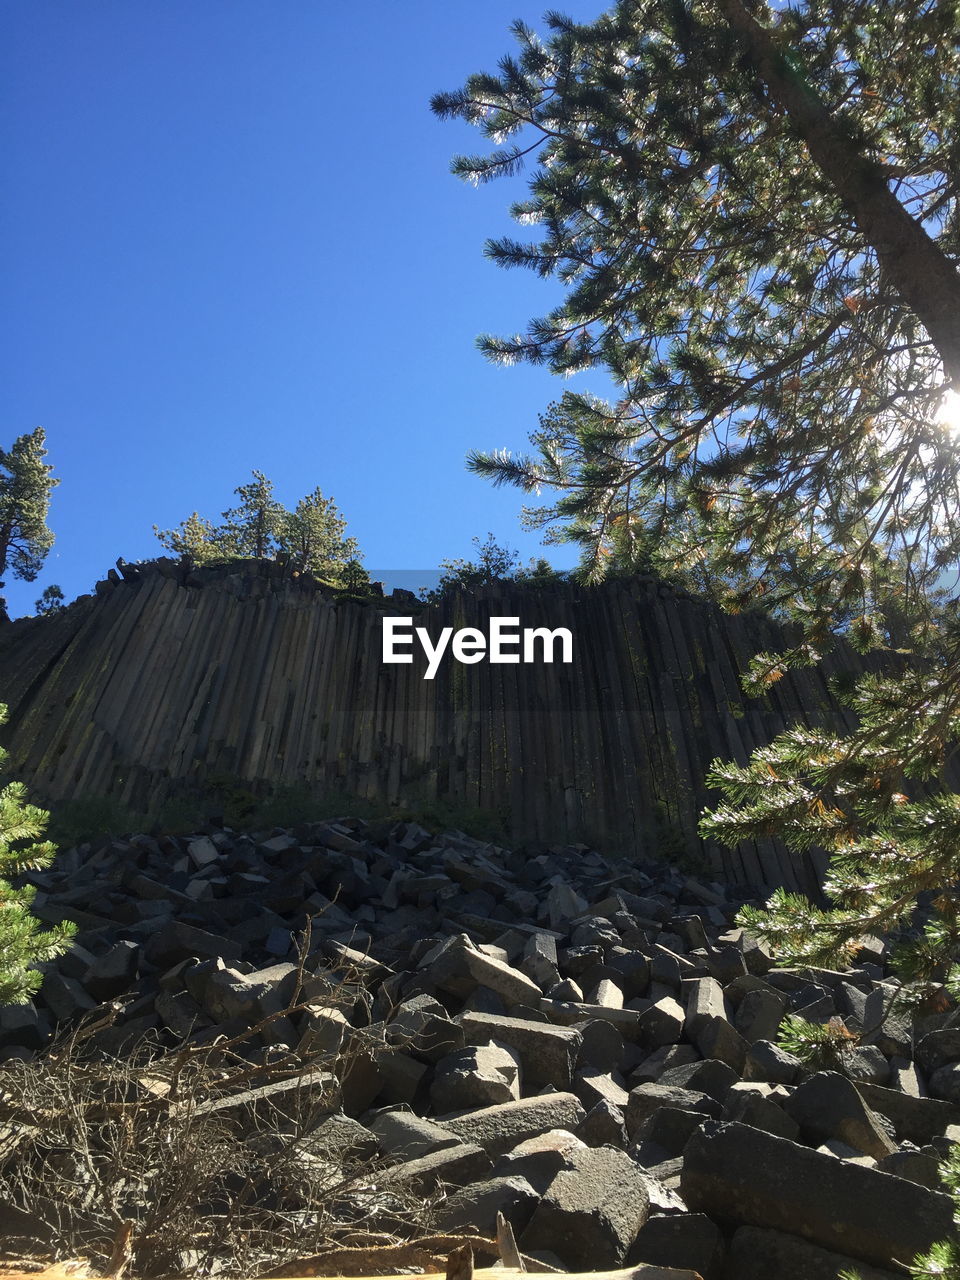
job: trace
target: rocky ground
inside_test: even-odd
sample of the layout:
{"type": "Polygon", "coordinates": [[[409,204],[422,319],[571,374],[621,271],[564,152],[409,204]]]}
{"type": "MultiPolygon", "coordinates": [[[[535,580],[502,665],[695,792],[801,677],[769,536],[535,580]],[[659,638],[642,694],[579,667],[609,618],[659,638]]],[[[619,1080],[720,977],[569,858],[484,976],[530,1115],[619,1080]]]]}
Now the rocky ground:
{"type": "Polygon", "coordinates": [[[938,1161],[960,1137],[960,1019],[952,1009],[912,1022],[890,1005],[897,991],[881,940],[865,939],[856,965],[845,971],[774,969],[768,953],[732,923],[744,897],[673,869],[613,862],[582,846],[519,854],[454,833],[434,835],[412,824],[343,820],[251,837],[220,829],[194,836],[97,841],[61,854],[53,869],[33,874],[37,915],[77,922],[77,942],[48,969],[34,1004],[0,1009],[0,1055],[9,1065],[41,1054],[54,1034],[86,1017],[97,1051],[119,1056],[150,1034],[160,1043],[201,1045],[264,1023],[247,1052],[252,1062],[287,1059],[304,1070],[339,1063],[316,1077],[324,1099],[317,1125],[348,1149],[377,1156],[391,1186],[437,1200],[436,1229],[491,1235],[502,1210],[525,1254],[570,1271],[598,1270],[647,1263],[714,1280],[834,1280],[845,1267],[858,1267],[863,1280],[893,1280],[916,1253],[952,1232],[953,1204],[940,1185],[938,1161]],[[776,1045],[779,1023],[790,1012],[822,1024],[840,1018],[853,1037],[839,1070],[811,1071],[776,1045]],[[297,946],[307,915],[313,921],[306,949],[297,946]]]}

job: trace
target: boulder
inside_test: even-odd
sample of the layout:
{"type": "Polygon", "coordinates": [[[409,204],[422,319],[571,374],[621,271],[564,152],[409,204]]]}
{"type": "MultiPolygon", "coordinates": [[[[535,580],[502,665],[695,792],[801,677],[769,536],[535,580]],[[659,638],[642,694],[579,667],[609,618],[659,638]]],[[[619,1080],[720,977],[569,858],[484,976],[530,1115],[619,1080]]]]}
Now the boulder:
{"type": "Polygon", "coordinates": [[[482,952],[465,933],[448,940],[425,957],[421,964],[421,976],[439,990],[456,996],[465,997],[478,986],[484,986],[496,992],[509,1005],[536,1006],[542,997],[542,992],[535,982],[524,973],[501,960],[482,952]]]}
{"type": "Polygon", "coordinates": [[[524,1177],[516,1175],[493,1177],[470,1185],[454,1192],[442,1203],[436,1213],[437,1225],[442,1232],[475,1231],[488,1238],[496,1236],[498,1214],[502,1213],[518,1238],[528,1224],[539,1201],[539,1195],[524,1177]]]}
{"type": "Polygon", "coordinates": [[[697,1273],[705,1280],[721,1280],[725,1249],[722,1235],[718,1227],[704,1214],[670,1213],[649,1218],[639,1232],[629,1252],[627,1260],[629,1265],[652,1264],[667,1268],[688,1269],[697,1273]]]}
{"type": "Polygon", "coordinates": [[[661,1108],[666,1107],[697,1114],[700,1118],[719,1117],[722,1110],[720,1103],[705,1093],[666,1084],[661,1082],[644,1084],[632,1090],[628,1097],[625,1119],[628,1134],[633,1138],[644,1122],[661,1108]]]}
{"type": "Polygon", "coordinates": [[[430,1089],[431,1103],[438,1114],[471,1110],[490,1105],[520,1100],[520,1064],[518,1055],[508,1047],[493,1041],[481,1045],[470,1045],[449,1054],[438,1062],[430,1089]]]}
{"type": "Polygon", "coordinates": [[[524,1099],[481,1109],[456,1118],[438,1122],[439,1126],[454,1135],[459,1141],[477,1144],[493,1155],[503,1154],[524,1140],[554,1129],[574,1129],[585,1117],[584,1107],[572,1093],[553,1093],[540,1097],[524,1099]]]}
{"type": "Polygon", "coordinates": [[[878,1117],[868,1107],[852,1082],[835,1072],[818,1072],[798,1087],[784,1105],[785,1111],[799,1126],[806,1139],[818,1143],[836,1139],[864,1154],[880,1159],[897,1149],[878,1117]]]}
{"type": "Polygon", "coordinates": [[[800,1236],[821,1247],[884,1267],[896,1262],[906,1264],[952,1231],[953,1205],[950,1197],[887,1174],[846,1162],[745,1125],[707,1120],[693,1135],[684,1152],[680,1191],[690,1210],[703,1212],[720,1224],[758,1226],[800,1236]]]}
{"type": "Polygon", "coordinates": [[[211,959],[219,957],[226,965],[241,960],[241,945],[235,941],[206,931],[181,921],[173,920],[163,925],[149,940],[145,949],[146,960],[159,968],[166,969],[187,958],[211,959]]]}
{"type": "Polygon", "coordinates": [[[799,1237],[782,1232],[742,1226],[733,1234],[728,1253],[728,1273],[738,1280],[817,1280],[838,1280],[843,1272],[851,1272],[861,1280],[904,1280],[905,1272],[878,1268],[855,1258],[826,1250],[799,1237]]]}
{"type": "Polygon", "coordinates": [[[426,1118],[418,1116],[406,1108],[392,1108],[377,1113],[369,1122],[367,1127],[377,1140],[382,1151],[387,1155],[399,1160],[410,1160],[461,1144],[460,1140],[448,1130],[426,1118]]]}
{"type": "Polygon", "coordinates": [[[627,1154],[608,1148],[585,1148],[570,1155],[569,1167],[557,1173],[536,1208],[529,1224],[520,1237],[524,1251],[548,1250],[556,1254],[568,1268],[574,1271],[597,1271],[622,1265],[633,1242],[647,1218],[649,1202],[645,1180],[627,1154]]]}
{"type": "Polygon", "coordinates": [[[638,1031],[641,1044],[651,1050],[666,1045],[678,1043],[683,1032],[685,1017],[684,1010],[673,996],[664,996],[640,1014],[638,1031]]]}
{"type": "Polygon", "coordinates": [[[380,1182],[385,1188],[403,1190],[416,1194],[430,1195],[443,1187],[457,1187],[477,1181],[489,1173],[493,1163],[488,1154],[478,1146],[460,1143],[396,1165],[380,1174],[380,1182]]]}
{"type": "Polygon", "coordinates": [[[564,1092],[570,1088],[581,1042],[580,1033],[572,1028],[555,1026],[528,1018],[506,1017],[470,1012],[458,1016],[467,1044],[485,1044],[492,1040],[507,1045],[518,1054],[521,1064],[523,1088],[531,1092],[549,1085],[564,1092]]]}
{"type": "Polygon", "coordinates": [[[97,1002],[107,1001],[129,990],[136,980],[140,950],[139,943],[127,940],[120,940],[103,955],[96,958],[83,977],[82,984],[89,995],[97,1002]]]}

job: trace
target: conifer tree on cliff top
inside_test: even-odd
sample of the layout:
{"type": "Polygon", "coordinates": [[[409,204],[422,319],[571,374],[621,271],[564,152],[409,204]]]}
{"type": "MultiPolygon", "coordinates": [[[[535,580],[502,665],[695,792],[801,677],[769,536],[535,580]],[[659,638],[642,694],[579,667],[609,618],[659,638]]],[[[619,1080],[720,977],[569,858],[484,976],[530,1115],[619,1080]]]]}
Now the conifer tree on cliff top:
{"type": "Polygon", "coordinates": [[[52,466],[46,463],[45,432],[40,426],[30,433],[19,436],[9,450],[0,450],[0,589],[8,570],[17,578],[30,582],[35,580],[54,541],[54,536],[46,525],[51,491],[60,481],[52,477],[52,466]]]}
{"type": "Polygon", "coordinates": [[[297,569],[311,571],[336,578],[342,575],[348,563],[358,561],[361,553],[356,539],[345,535],[346,523],[331,497],[326,499],[318,487],[299,501],[293,511],[285,512],[278,535],[280,549],[297,569]]]}
{"type": "Polygon", "coordinates": [[[195,512],[175,529],[161,530],[154,525],[154,532],[163,545],[197,565],[209,564],[234,558],[284,558],[294,570],[311,572],[331,582],[339,582],[350,564],[355,577],[361,555],[356,539],[345,535],[346,522],[332,498],[325,498],[319,487],[300,500],[291,512],[274,497],[274,484],[261,471],[254,471],[250,482],[235,489],[239,505],[222,513],[222,524],[216,525],[195,512]]]}
{"type": "Polygon", "coordinates": [[[919,889],[939,890],[935,922],[903,955],[916,972],[944,976],[960,945],[960,801],[944,782],[943,767],[960,725],[960,629],[956,605],[939,597],[945,570],[960,564],[960,271],[960,19],[951,0],[844,1],[771,7],[753,0],[626,0],[589,25],[548,14],[545,39],[516,23],[519,53],[432,102],[438,115],[468,120],[496,145],[492,154],[457,158],[453,171],[475,183],[528,170],[528,192],[512,209],[533,238],[492,240],[486,251],[501,266],[525,266],[566,286],[561,305],[514,338],[483,337],[479,345],[493,360],[542,362],[558,373],[604,367],[620,387],[616,404],[568,393],[542,418],[531,455],[473,452],[468,463],[477,473],[531,492],[552,490],[555,501],[526,515],[583,544],[585,571],[596,574],[637,546],[655,569],[712,589],[729,609],[757,603],[802,623],[802,640],[792,653],[758,657],[752,675],[761,690],[795,661],[815,659],[837,629],[863,648],[886,643],[924,658],[897,678],[864,681],[855,695],[862,728],[846,738],[801,728],[784,735],[745,766],[715,764],[711,780],[727,798],[704,823],[707,833],[728,841],[777,834],[797,849],[818,845],[831,851],[830,912],[780,893],[761,923],[785,956],[822,959],[855,949],[857,936],[906,921],[919,889]],[[913,778],[933,783],[933,798],[917,798],[913,778]]]}

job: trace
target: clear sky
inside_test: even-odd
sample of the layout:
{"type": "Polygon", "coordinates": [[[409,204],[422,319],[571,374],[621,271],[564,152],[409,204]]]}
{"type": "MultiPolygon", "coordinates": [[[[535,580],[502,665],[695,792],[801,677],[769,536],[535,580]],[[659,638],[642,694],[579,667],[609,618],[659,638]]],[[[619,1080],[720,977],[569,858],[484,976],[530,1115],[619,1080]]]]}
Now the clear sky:
{"type": "MultiPolygon", "coordinates": [[[[288,506],[317,485],[334,497],[373,568],[420,568],[472,552],[471,537],[491,531],[528,557],[539,550],[539,537],[519,530],[520,491],[498,491],[463,469],[468,447],[523,447],[540,411],[568,385],[538,369],[492,367],[473,347],[478,332],[515,332],[555,302],[558,287],[524,272],[504,272],[482,257],[484,239],[515,229],[506,210],[523,185],[472,188],[448,174],[452,153],[482,149],[482,138],[464,124],[437,122],[427,107],[432,92],[455,87],[514,48],[508,23],[518,17],[538,26],[542,10],[534,1],[379,0],[360,6],[312,0],[7,0],[0,9],[0,146],[5,180],[0,225],[3,283],[3,445],[42,424],[59,478],[50,514],[57,542],[36,584],[7,583],[11,614],[29,612],[45,584],[59,582],[69,599],[90,589],[120,555],[130,561],[161,553],[151,527],[172,527],[194,510],[216,518],[254,468],[266,472],[288,506]]],[[[606,7],[597,0],[575,0],[565,11],[586,20],[606,7]]],[[[575,384],[606,393],[600,373],[575,384]]]]}

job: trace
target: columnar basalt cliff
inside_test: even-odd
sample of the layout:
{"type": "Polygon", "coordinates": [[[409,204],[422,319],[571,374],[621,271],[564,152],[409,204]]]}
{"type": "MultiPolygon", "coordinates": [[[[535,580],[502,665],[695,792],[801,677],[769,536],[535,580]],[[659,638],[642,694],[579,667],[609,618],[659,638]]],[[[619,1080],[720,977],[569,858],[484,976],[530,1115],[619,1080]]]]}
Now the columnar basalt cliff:
{"type": "MultiPolygon", "coordinates": [[[[588,587],[561,582],[539,587],[506,582],[424,608],[399,594],[365,601],[337,597],[310,579],[293,579],[274,563],[245,562],[190,573],[170,560],[114,570],[97,590],[51,618],[18,620],[0,632],[0,697],[9,705],[11,768],[45,804],[106,795],[141,812],[156,813],[165,801],[226,774],[255,788],[300,783],[393,804],[443,801],[498,814],[514,840],[582,840],[648,857],[681,841],[696,850],[698,813],[709,798],[702,779],[715,756],[746,760],[750,751],[795,721],[846,723],[826,686],[830,672],[859,663],[851,653],[837,654],[818,669],[785,677],[761,700],[744,699],[738,677],[755,651],[783,646],[783,634],[762,616],[726,617],[711,606],[645,578],[588,587]],[[569,627],[574,639],[573,663],[510,665],[442,663],[434,681],[423,679],[425,660],[414,646],[412,665],[384,665],[381,657],[383,615],[411,615],[435,637],[442,626],[486,628],[490,616],[519,617],[521,627],[569,627]]],[[[706,851],[717,872],[732,880],[810,888],[817,868],[801,866],[773,844],[706,851]]]]}

